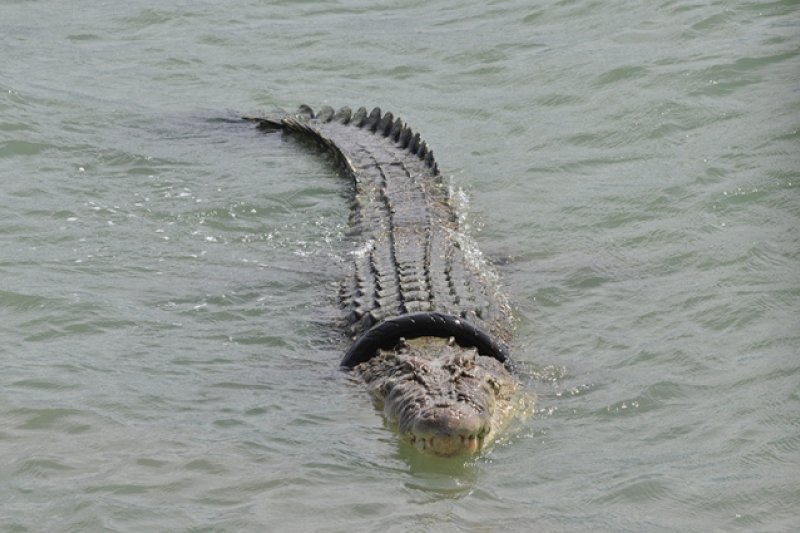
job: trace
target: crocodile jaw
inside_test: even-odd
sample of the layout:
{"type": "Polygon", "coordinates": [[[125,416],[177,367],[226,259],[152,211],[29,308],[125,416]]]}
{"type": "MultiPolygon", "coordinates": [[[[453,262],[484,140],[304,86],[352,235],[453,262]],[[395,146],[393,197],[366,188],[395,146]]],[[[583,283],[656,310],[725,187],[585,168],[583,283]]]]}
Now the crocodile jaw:
{"type": "Polygon", "coordinates": [[[477,454],[489,440],[499,422],[498,418],[515,387],[516,381],[502,364],[494,358],[478,355],[475,349],[449,345],[442,339],[424,338],[401,344],[396,350],[380,351],[376,356],[354,368],[367,384],[369,393],[391,423],[396,426],[400,434],[422,452],[441,457],[477,454]]]}

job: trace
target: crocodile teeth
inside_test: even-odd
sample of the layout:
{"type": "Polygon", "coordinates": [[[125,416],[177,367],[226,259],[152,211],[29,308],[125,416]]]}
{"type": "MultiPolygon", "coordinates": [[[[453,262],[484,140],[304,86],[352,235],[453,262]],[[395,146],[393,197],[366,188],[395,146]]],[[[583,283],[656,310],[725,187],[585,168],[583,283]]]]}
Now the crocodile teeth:
{"type": "MultiPolygon", "coordinates": [[[[467,452],[471,454],[475,454],[483,448],[484,438],[474,435],[460,436],[461,444],[461,448],[462,452],[467,452]]],[[[435,437],[425,438],[411,436],[410,441],[411,444],[420,451],[423,452],[430,448],[433,449],[435,437]]]]}

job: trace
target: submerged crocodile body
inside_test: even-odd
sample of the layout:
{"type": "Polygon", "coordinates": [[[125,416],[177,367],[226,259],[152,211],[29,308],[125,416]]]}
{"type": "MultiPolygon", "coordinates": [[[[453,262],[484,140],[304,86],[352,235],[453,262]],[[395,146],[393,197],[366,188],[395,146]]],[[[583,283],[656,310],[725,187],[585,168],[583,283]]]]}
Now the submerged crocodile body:
{"type": "Polygon", "coordinates": [[[480,260],[480,255],[459,227],[459,218],[448,188],[426,143],[401,120],[376,108],[369,114],[364,107],[355,112],[324,107],[316,114],[305,105],[295,113],[279,113],[253,119],[264,130],[281,129],[313,139],[334,155],[356,186],[351,221],[355,243],[353,274],[340,293],[346,313],[346,327],[353,342],[341,364],[363,378],[373,399],[403,436],[420,449],[440,457],[477,452],[490,439],[516,385],[506,347],[511,331],[509,310],[480,260]]]}

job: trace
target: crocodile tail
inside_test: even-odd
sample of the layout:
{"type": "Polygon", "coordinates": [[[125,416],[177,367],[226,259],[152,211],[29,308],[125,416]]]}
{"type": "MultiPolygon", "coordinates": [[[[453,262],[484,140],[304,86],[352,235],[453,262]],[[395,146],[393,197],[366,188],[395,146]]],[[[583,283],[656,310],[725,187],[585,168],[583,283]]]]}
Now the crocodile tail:
{"type": "Polygon", "coordinates": [[[396,146],[409,153],[417,156],[435,175],[439,175],[438,166],[432,152],[425,141],[421,140],[419,134],[415,134],[407,124],[399,117],[395,118],[391,112],[382,113],[381,108],[375,107],[369,114],[364,106],[354,112],[346,106],[336,110],[329,106],[322,106],[317,113],[308,105],[301,105],[295,113],[279,111],[260,117],[242,117],[257,124],[263,130],[272,131],[281,129],[294,132],[311,138],[330,150],[339,158],[347,158],[340,148],[326,133],[326,125],[335,124],[356,128],[385,138],[396,146]]]}

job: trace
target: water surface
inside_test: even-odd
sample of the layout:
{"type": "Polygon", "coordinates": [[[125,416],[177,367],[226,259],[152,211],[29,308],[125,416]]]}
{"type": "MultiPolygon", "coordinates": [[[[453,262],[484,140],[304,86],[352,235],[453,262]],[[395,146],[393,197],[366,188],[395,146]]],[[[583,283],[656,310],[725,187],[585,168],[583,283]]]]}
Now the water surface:
{"type": "Polygon", "coordinates": [[[526,2],[384,1],[63,3],[52,1],[0,2],[0,363],[0,522],[7,531],[82,530],[439,530],[727,530],[790,531],[798,524],[800,441],[799,232],[800,20],[797,2],[526,2]],[[428,462],[397,441],[360,389],[335,371],[343,350],[333,296],[349,260],[346,232],[348,185],[310,147],[280,135],[263,135],[234,120],[239,114],[299,105],[378,106],[401,115],[432,145],[443,172],[469,194],[469,229],[497,269],[516,312],[517,328],[513,349],[526,389],[537,395],[536,412],[474,462],[428,462]]]}

